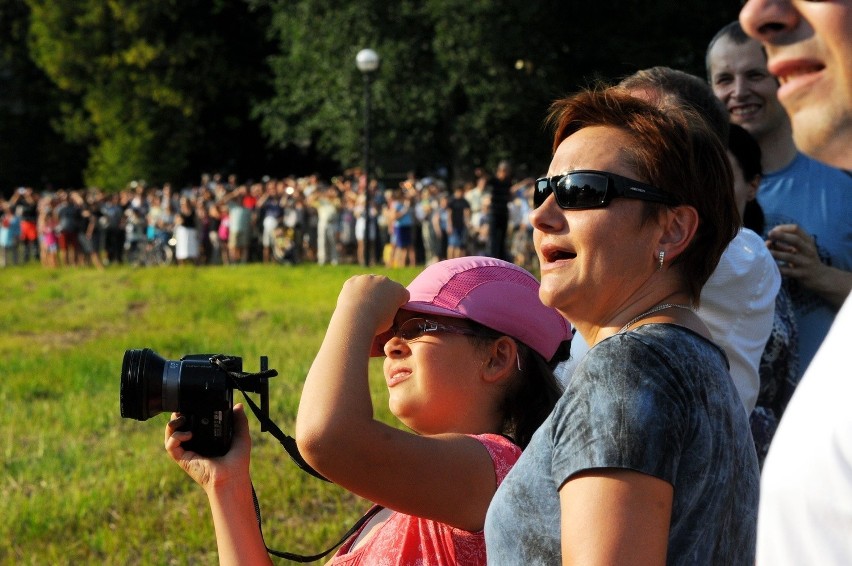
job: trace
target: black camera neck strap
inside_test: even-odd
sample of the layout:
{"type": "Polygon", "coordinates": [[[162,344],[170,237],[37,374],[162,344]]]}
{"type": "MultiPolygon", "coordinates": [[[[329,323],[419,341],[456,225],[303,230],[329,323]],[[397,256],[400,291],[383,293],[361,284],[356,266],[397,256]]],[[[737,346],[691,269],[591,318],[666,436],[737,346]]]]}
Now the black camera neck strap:
{"type": "MultiPolygon", "coordinates": [[[[264,544],[268,553],[291,561],[303,563],[315,561],[326,556],[332,552],[357,532],[384,507],[375,505],[364,515],[343,535],[341,539],[328,549],[320,553],[312,555],[303,555],[280,551],[267,547],[264,539],[264,544]]],[[[263,539],[262,520],[259,504],[253,484],[252,487],[252,493],[258,525],[261,532],[261,536],[263,539]]]]}
{"type": "MultiPolygon", "coordinates": [[[[228,370],[225,366],[218,364],[228,375],[231,387],[240,391],[246,402],[261,425],[261,431],[270,432],[281,444],[287,453],[297,466],[305,472],[324,481],[329,481],[306,462],[299,452],[295,439],[285,433],[269,418],[267,413],[252,400],[247,393],[244,384],[248,381],[255,382],[278,374],[275,370],[264,370],[258,373],[239,373],[228,370]]],[[[215,357],[210,360],[216,364],[219,359],[215,357]]],[[[248,389],[254,390],[249,386],[248,389]]]]}
{"type": "MultiPolygon", "coordinates": [[[[295,439],[283,432],[251,398],[246,392],[241,382],[245,379],[256,379],[263,376],[264,371],[259,374],[250,374],[227,371],[232,387],[240,391],[249,407],[261,424],[261,430],[269,432],[279,441],[295,464],[305,472],[324,481],[330,481],[315,470],[306,462],[299,452],[295,439]]],[[[338,542],[323,552],[313,555],[303,555],[275,550],[265,545],[268,553],[291,561],[303,563],[315,561],[329,554],[354,534],[378,512],[384,508],[380,506],[374,506],[347,531],[338,542]]],[[[259,502],[252,484],[252,494],[258,526],[263,539],[261,512],[259,502]]]]}

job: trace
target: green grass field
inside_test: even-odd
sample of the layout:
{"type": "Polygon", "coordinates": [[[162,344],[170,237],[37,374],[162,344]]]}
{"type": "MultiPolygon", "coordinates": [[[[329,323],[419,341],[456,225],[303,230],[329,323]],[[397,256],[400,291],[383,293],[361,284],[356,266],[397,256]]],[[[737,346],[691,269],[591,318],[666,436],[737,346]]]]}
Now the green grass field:
{"type": "MultiPolygon", "coordinates": [[[[242,356],[245,370],[257,370],[261,354],[280,375],[270,381],[270,417],[291,436],[303,380],[319,345],[343,280],[364,269],[353,266],[262,266],[182,268],[46,270],[34,265],[0,270],[2,296],[0,358],[2,412],[0,418],[3,472],[0,506],[0,564],[142,564],[217,564],[215,540],[204,492],[169,459],[162,446],[166,413],[142,422],[119,417],[119,375],[125,349],[149,347],[169,360],[191,353],[224,353],[242,356]]],[[[298,469],[272,435],[261,433],[257,421],[249,415],[253,438],[252,475],[262,508],[267,545],[278,550],[312,554],[335,542],[366,508],[368,504],[337,487],[315,479],[298,469]]],[[[370,373],[377,417],[391,423],[379,361],[375,359],[370,373]]],[[[407,284],[420,269],[375,270],[407,284]]]]}

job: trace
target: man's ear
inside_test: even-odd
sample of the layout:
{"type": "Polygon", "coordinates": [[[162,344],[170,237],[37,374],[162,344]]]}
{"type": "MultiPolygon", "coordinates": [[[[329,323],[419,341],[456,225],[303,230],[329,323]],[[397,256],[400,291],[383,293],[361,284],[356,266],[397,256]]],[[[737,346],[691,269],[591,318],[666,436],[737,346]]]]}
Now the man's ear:
{"type": "Polygon", "coordinates": [[[482,373],[486,382],[494,383],[502,380],[512,375],[514,369],[519,363],[517,343],[511,338],[507,336],[501,336],[490,345],[488,352],[488,356],[484,363],[482,373]]]}
{"type": "Polygon", "coordinates": [[[660,237],[658,249],[665,252],[666,261],[669,262],[682,253],[691,242],[698,228],[699,220],[697,210],[693,207],[686,204],[666,209],[661,218],[662,233],[660,237]]]}

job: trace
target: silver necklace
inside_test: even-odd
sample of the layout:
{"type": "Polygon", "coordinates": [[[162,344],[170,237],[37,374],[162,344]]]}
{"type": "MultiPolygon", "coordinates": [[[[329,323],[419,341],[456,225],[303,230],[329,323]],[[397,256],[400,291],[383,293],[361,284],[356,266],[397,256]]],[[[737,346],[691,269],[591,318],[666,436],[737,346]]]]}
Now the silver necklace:
{"type": "Polygon", "coordinates": [[[694,312],[693,306],[678,304],[671,303],[663,303],[652,308],[642,313],[631,320],[620,329],[618,333],[622,333],[636,322],[650,315],[665,309],[672,308],[679,308],[689,310],[690,312],[694,312]]]}

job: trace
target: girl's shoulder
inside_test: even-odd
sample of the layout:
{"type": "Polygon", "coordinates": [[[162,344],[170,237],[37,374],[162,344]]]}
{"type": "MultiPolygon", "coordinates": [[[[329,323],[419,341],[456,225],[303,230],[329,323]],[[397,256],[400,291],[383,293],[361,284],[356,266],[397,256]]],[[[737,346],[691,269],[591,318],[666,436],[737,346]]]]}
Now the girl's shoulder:
{"type": "Polygon", "coordinates": [[[520,447],[509,438],[499,434],[488,433],[479,435],[469,435],[473,438],[481,442],[488,452],[494,465],[497,478],[498,485],[516,462],[519,458],[522,452],[520,447]]]}

